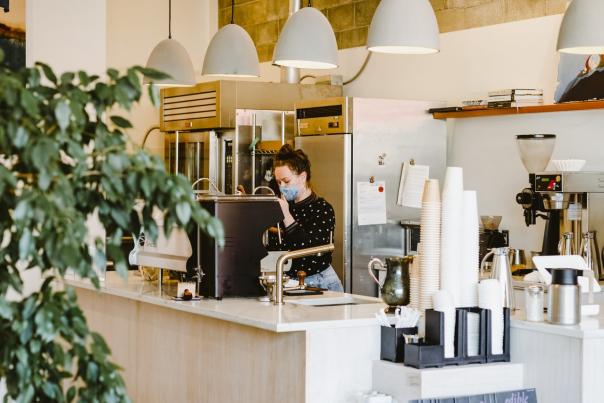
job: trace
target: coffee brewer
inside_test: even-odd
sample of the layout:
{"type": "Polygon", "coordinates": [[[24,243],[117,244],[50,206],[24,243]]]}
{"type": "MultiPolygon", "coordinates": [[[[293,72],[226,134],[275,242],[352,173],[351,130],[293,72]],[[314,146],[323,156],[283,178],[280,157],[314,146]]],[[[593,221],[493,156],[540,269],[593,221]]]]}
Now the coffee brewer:
{"type": "MultiPolygon", "coordinates": [[[[522,161],[529,174],[530,187],[524,189],[516,195],[516,201],[523,207],[526,226],[535,225],[537,216],[543,218],[546,222],[542,246],[542,255],[556,255],[560,254],[559,246],[562,234],[571,233],[574,244],[572,250],[580,251],[583,234],[590,232],[600,233],[604,232],[604,172],[583,172],[579,171],[569,172],[543,172],[549,163],[554,148],[556,136],[552,134],[529,134],[517,136],[517,143],[522,161]]],[[[593,269],[596,276],[602,273],[600,255],[596,261],[596,265],[593,269]]]]}

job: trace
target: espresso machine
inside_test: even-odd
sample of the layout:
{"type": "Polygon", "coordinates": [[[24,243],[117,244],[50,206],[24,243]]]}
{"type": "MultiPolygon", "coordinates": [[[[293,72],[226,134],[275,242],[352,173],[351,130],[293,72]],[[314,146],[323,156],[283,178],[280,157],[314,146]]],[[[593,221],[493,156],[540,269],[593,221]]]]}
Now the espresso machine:
{"type": "Polygon", "coordinates": [[[284,218],[278,200],[275,196],[257,195],[218,195],[203,193],[197,195],[197,199],[203,208],[221,221],[224,229],[224,246],[220,246],[214,239],[206,235],[196,226],[188,234],[193,246],[193,253],[187,264],[187,271],[192,272],[200,271],[202,277],[199,292],[202,296],[220,299],[224,297],[256,297],[266,294],[258,281],[261,271],[260,261],[268,254],[263,243],[263,235],[268,228],[276,225],[284,218]]]}
{"type": "MultiPolygon", "coordinates": [[[[554,149],[556,136],[552,134],[529,134],[517,136],[517,143],[522,161],[529,174],[530,187],[524,189],[516,195],[516,201],[523,207],[526,226],[534,225],[538,216],[546,221],[541,254],[546,255],[560,255],[566,241],[565,250],[572,250],[577,254],[586,249],[595,249],[585,242],[596,244],[595,235],[604,232],[604,172],[570,171],[544,172],[549,162],[554,149]],[[569,249],[569,242],[573,243],[569,249]]],[[[596,253],[588,264],[593,266],[594,274],[599,278],[602,273],[602,262],[600,253],[596,253]]]]}

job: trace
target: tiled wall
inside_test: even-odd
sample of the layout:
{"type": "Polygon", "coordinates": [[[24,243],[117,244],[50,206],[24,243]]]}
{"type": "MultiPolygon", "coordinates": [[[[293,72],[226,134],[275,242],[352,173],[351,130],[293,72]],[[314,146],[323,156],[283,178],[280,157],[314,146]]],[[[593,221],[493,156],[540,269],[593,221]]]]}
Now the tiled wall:
{"type": "MultiPolygon", "coordinates": [[[[430,0],[435,10],[441,32],[447,32],[555,14],[563,13],[569,0],[430,0]]],[[[288,17],[289,0],[235,0],[234,22],[245,28],[255,42],[261,62],[270,60],[279,34],[288,17]]],[[[368,28],[375,10],[380,0],[312,0],[312,5],[322,11],[327,17],[332,25],[340,49],[365,46],[368,28]]],[[[228,24],[231,18],[231,0],[219,0],[219,27],[228,24]]],[[[306,6],[307,0],[302,0],[306,6]]]]}

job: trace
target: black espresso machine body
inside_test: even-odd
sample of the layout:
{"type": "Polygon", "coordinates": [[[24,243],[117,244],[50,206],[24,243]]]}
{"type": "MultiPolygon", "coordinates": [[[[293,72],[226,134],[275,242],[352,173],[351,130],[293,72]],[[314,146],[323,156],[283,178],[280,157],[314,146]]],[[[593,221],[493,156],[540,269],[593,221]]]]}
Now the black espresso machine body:
{"type": "Polygon", "coordinates": [[[201,206],[222,222],[224,229],[224,247],[220,247],[214,240],[196,228],[189,235],[193,248],[193,254],[188,262],[189,270],[200,266],[202,275],[199,292],[202,296],[220,299],[224,297],[253,297],[266,294],[259,283],[260,269],[260,261],[268,254],[262,242],[263,234],[269,227],[273,227],[284,218],[277,197],[271,196],[226,195],[228,196],[200,194],[197,198],[201,206]]]}

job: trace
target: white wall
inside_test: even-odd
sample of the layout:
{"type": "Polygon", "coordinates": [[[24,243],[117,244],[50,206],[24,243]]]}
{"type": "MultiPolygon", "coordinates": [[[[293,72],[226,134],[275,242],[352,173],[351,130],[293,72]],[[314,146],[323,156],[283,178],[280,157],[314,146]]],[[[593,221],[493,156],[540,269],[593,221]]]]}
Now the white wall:
{"type": "MultiPolygon", "coordinates": [[[[135,65],[145,65],[152,50],[160,41],[168,37],[168,0],[107,0],[107,66],[122,69],[135,65]]],[[[217,0],[173,0],[172,5],[172,38],[180,42],[189,53],[196,72],[197,79],[201,82],[201,70],[206,49],[213,34],[217,28],[217,0]]],[[[146,94],[140,105],[135,106],[130,117],[135,128],[128,132],[135,143],[140,144],[147,129],[159,123],[159,111],[151,105],[146,94]]],[[[159,154],[163,152],[163,142],[157,131],[150,133],[146,148],[159,154]]]]}
{"type": "Polygon", "coordinates": [[[70,70],[84,70],[92,74],[99,74],[105,72],[106,62],[106,38],[105,34],[106,26],[105,0],[27,0],[26,5],[26,63],[29,67],[38,60],[48,64],[58,72],[70,70]]]}

